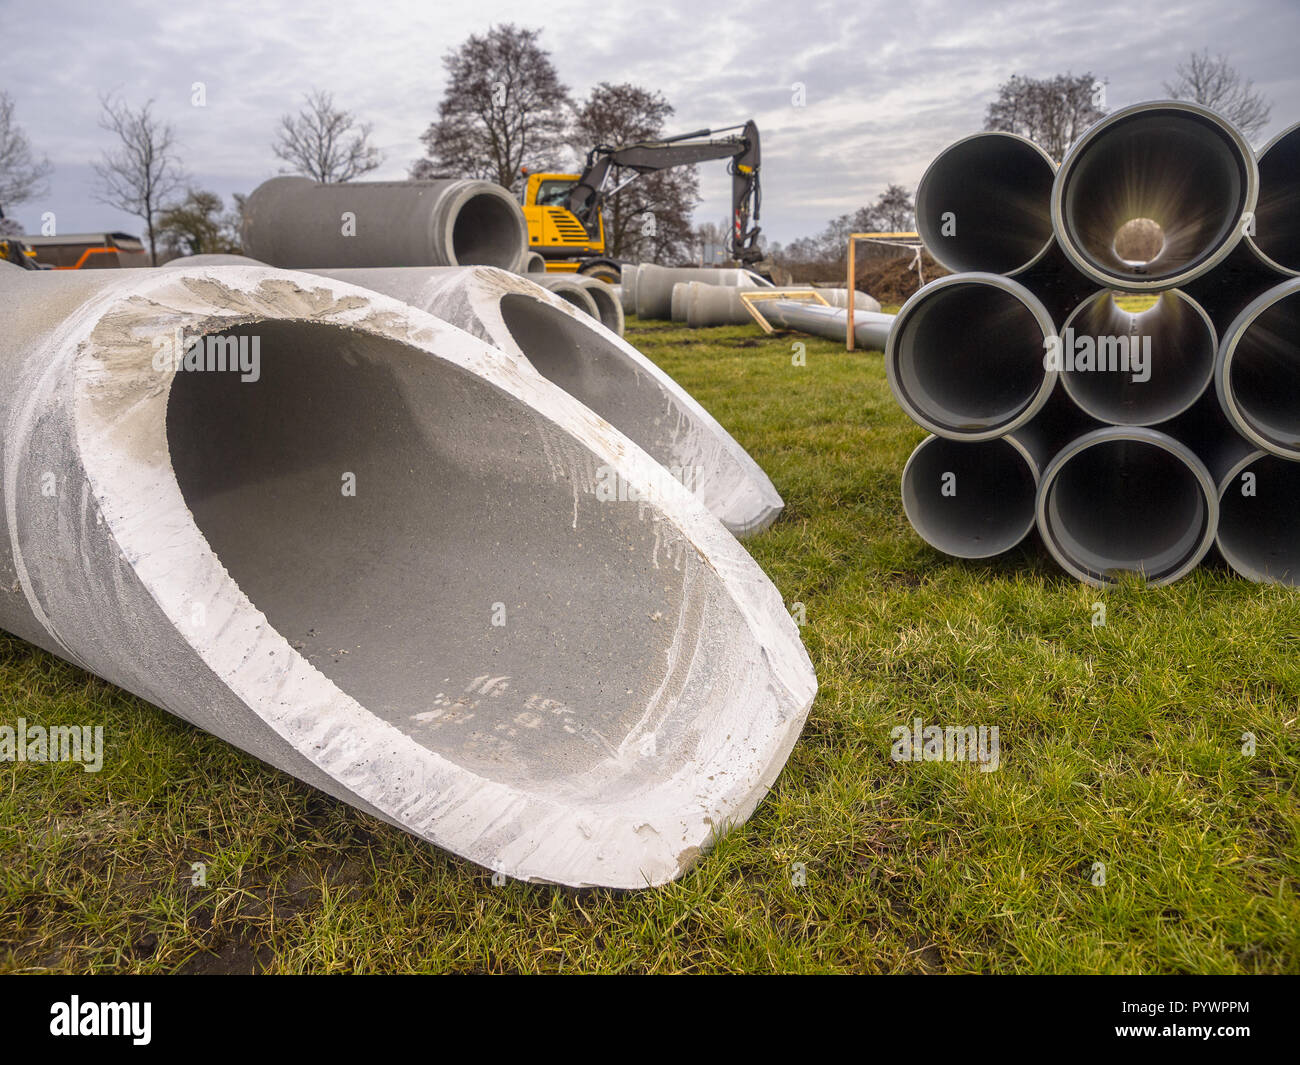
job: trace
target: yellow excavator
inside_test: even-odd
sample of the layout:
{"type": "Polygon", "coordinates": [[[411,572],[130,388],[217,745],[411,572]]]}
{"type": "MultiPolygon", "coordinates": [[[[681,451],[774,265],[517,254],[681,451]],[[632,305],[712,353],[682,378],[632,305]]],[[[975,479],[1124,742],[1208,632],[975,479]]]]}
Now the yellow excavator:
{"type": "Polygon", "coordinates": [[[757,243],[761,198],[759,178],[760,161],[759,132],[753,120],[740,125],[714,130],[703,129],[673,137],[616,147],[601,145],[589,150],[582,174],[534,173],[524,170],[523,210],[528,224],[530,249],[543,255],[548,273],[576,272],[612,283],[619,281],[622,263],[607,254],[602,208],[605,200],[644,174],[715,159],[728,159],[733,189],[731,255],[738,263],[751,264],[763,258],[757,243]],[[614,185],[614,171],[629,174],[614,185]],[[740,129],[739,135],[717,137],[740,129]]]}

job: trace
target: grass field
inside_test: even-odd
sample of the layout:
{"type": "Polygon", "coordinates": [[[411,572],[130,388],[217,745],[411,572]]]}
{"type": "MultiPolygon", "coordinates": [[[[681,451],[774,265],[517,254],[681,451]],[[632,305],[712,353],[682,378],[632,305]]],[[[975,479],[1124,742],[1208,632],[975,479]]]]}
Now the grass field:
{"type": "Polygon", "coordinates": [[[757,814],[675,885],[632,895],[491,882],[489,874],[327,798],[133,697],[23,643],[0,635],[0,722],[103,723],[108,743],[104,769],[0,763],[0,971],[410,971],[1300,972],[1300,596],[1205,567],[1173,588],[1090,590],[1063,576],[1033,545],[986,564],[951,561],[923,545],[904,521],[897,485],[905,457],[922,436],[889,397],[879,353],[846,354],[831,342],[796,336],[761,338],[751,327],[691,331],[631,321],[628,335],[712,411],[769,473],[788,504],[780,522],[748,545],[788,601],[806,604],[804,634],[821,689],[791,761],[757,814]],[[987,773],[968,763],[890,761],[890,729],[920,716],[926,724],[999,726],[1000,768],[987,773]],[[206,864],[206,887],[191,884],[193,862],[206,864]],[[806,366],[792,366],[792,344],[806,345],[806,366]],[[1106,625],[1092,625],[1096,602],[1106,603],[1106,625]],[[1243,754],[1243,732],[1255,735],[1255,754],[1243,754]]]}

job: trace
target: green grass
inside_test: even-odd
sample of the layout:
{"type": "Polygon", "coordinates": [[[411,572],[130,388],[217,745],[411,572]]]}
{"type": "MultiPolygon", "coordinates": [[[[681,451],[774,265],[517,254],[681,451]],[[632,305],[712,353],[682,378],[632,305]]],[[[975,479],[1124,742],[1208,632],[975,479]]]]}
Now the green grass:
{"type": "Polygon", "coordinates": [[[953,561],[926,547],[907,526],[897,492],[903,461],[922,436],[889,397],[878,352],[848,355],[831,342],[731,328],[695,331],[631,322],[628,336],[702,401],[767,470],[788,504],[780,522],[747,545],[789,601],[806,604],[805,638],[821,689],[789,765],[753,818],[673,886],[630,894],[491,883],[489,874],[334,801],[31,646],[0,636],[0,722],[104,723],[108,744],[104,771],[0,763],[0,969],[26,971],[439,971],[1300,972],[1300,808],[1297,804],[1300,601],[1294,591],[1253,585],[1211,567],[1163,590],[1132,584],[1102,593],[1070,581],[1032,547],[984,564],[953,561]],[[889,729],[920,716],[929,724],[998,725],[1002,766],[987,774],[968,764],[891,762],[889,729]],[[191,862],[207,863],[207,887],[190,886],[191,862]],[[1093,603],[1105,600],[1108,624],[1093,627],[1093,603]],[[807,365],[791,365],[793,343],[806,345],[807,365]],[[1242,732],[1256,735],[1257,754],[1242,755],[1242,732]],[[1096,862],[1106,865],[1105,886],[1090,882],[1096,862]],[[793,864],[806,867],[806,885],[792,884],[793,864]]]}

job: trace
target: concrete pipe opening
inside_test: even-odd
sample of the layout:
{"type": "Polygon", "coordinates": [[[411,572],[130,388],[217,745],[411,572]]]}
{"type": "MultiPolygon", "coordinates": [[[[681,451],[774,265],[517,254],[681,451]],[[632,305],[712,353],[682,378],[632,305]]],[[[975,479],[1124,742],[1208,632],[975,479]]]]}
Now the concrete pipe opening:
{"type": "Polygon", "coordinates": [[[1216,540],[1220,553],[1235,571],[1252,581],[1300,586],[1300,464],[1260,451],[1254,451],[1239,461],[1222,479],[1219,486],[1219,519],[1216,540]]]}
{"type": "Polygon", "coordinates": [[[974,134],[954,143],[933,161],[921,179],[915,198],[918,232],[929,253],[952,272],[976,271],[1009,274],[1025,269],[1042,257],[1053,239],[1050,205],[1055,165],[1050,157],[1032,141],[1011,133],[991,132],[974,134]]]}
{"type": "Polygon", "coordinates": [[[1240,240],[1246,215],[1256,208],[1258,172],[1253,151],[1237,129],[1210,110],[1192,103],[1170,101],[1132,106],[1114,113],[1091,127],[1071,149],[1057,172],[1051,199],[1053,226],[1062,248],[1073,263],[1100,286],[1158,290],[1177,287],[1196,278],[1224,259],[1240,240]]]}
{"type": "Polygon", "coordinates": [[[1038,299],[1018,283],[998,275],[977,273],[946,276],[926,286],[907,301],[892,323],[885,351],[886,372],[893,394],[911,418],[937,435],[954,439],[983,440],[1001,436],[1028,422],[1046,403],[1058,375],[1048,364],[1049,341],[1056,336],[1051,317],[1038,299]]]}
{"type": "Polygon", "coordinates": [[[1271,268],[1287,274],[1300,274],[1300,122],[1276,136],[1258,155],[1259,193],[1254,232],[1247,232],[1247,241],[1271,268]]]}
{"type": "Polygon", "coordinates": [[[1148,309],[1130,313],[1119,306],[1112,291],[1103,291],[1089,298],[1070,315],[1061,331],[1061,378],[1067,394],[1089,415],[1103,422],[1122,425],[1154,425],[1183,413],[1195,403],[1213,379],[1217,337],[1209,317],[1196,301],[1179,291],[1162,292],[1148,309]]]}
{"type": "Polygon", "coordinates": [[[526,254],[524,265],[524,273],[529,274],[546,274],[546,260],[539,252],[531,251],[526,254]]]}
{"type": "Polygon", "coordinates": [[[904,510],[911,526],[925,542],[946,554],[967,559],[981,559],[1000,554],[1019,544],[1034,526],[1038,467],[1027,450],[1013,437],[977,442],[954,441],[931,435],[916,448],[906,464],[901,481],[904,510]]]}
{"type": "Polygon", "coordinates": [[[1193,570],[1213,542],[1217,519],[1217,490],[1206,468],[1188,448],[1164,434],[1145,428],[1109,427],[1085,434],[1062,449],[1047,467],[1040,484],[1037,501],[1037,524],[1050,553],[1067,572],[1087,583],[1099,586],[1114,582],[1121,573],[1140,573],[1152,585],[1169,584],[1193,570]]]}
{"type": "Polygon", "coordinates": [[[600,312],[596,301],[583,284],[573,279],[559,276],[548,275],[529,279],[554,293],[558,297],[594,319],[601,320],[600,312]]]}
{"type": "Polygon", "coordinates": [[[593,302],[597,312],[596,317],[605,327],[621,337],[625,332],[625,319],[619,295],[612,286],[598,280],[582,280],[577,283],[582,287],[593,302]]]}
{"type": "Polygon", "coordinates": [[[1300,461],[1300,279],[1273,287],[1250,304],[1225,331],[1216,366],[1216,386],[1221,405],[1234,427],[1257,447],[1287,459],[1300,461]]]}

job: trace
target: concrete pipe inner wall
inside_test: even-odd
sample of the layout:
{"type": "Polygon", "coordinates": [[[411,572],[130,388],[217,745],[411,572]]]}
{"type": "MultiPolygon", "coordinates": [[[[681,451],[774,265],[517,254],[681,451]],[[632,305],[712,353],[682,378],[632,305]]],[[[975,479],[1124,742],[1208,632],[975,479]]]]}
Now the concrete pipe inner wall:
{"type": "Polygon", "coordinates": [[[560,276],[544,276],[529,279],[552,292],[558,297],[597,321],[601,320],[600,312],[595,299],[587,290],[584,285],[573,279],[560,276]]]}
{"type": "Polygon", "coordinates": [[[620,294],[614,287],[596,279],[581,278],[577,281],[585,290],[595,305],[598,320],[609,330],[621,337],[625,330],[625,317],[622,307],[620,294]]]}
{"type": "Polygon", "coordinates": [[[999,554],[1019,544],[1034,526],[1038,468],[1032,456],[1014,437],[978,442],[954,441],[931,435],[912,452],[902,475],[902,497],[906,515],[915,532],[928,544],[947,554],[966,559],[981,559],[999,554]]]}
{"type": "Polygon", "coordinates": [[[912,296],[895,317],[885,349],[885,365],[891,390],[909,417],[937,435],[955,439],[990,439],[1013,431],[1030,420],[1045,404],[1059,374],[1048,366],[1048,341],[1056,337],[1051,317],[1037,298],[1016,282],[994,274],[968,273],[939,278],[912,296]]]}
{"type": "Polygon", "coordinates": [[[1145,428],[1109,427],[1090,432],[1065,446],[1049,464],[1040,481],[1037,503],[1037,524],[1050,553],[1066,571],[1083,581],[1097,586],[1113,583],[1121,573],[1141,573],[1152,586],[1171,583],[1194,569],[1213,542],[1218,516],[1218,491],[1207,469],[1189,449],[1167,435],[1145,428]]]}
{"type": "Polygon", "coordinates": [[[1279,134],[1258,154],[1259,192],[1254,231],[1246,233],[1246,240],[1268,266],[1284,274],[1300,274],[1300,122],[1279,134]]]}
{"type": "Polygon", "coordinates": [[[1300,460],[1300,278],[1274,286],[1251,303],[1229,326],[1220,345],[1215,374],[1216,388],[1222,408],[1235,428],[1255,446],[1286,459],[1300,460]]]}
{"type": "Polygon", "coordinates": [[[472,180],[322,184],[300,177],[277,177],[261,184],[250,196],[244,211],[243,244],[247,254],[268,264],[286,268],[322,269],[368,267],[487,265],[519,270],[528,252],[527,228],[522,211],[508,191],[491,182],[472,180]]]}
{"type": "Polygon", "coordinates": [[[915,200],[918,233],[930,254],[948,270],[1011,274],[1029,267],[1046,253],[1053,239],[1050,205],[1056,166],[1046,152],[1027,138],[1001,131],[970,135],[948,147],[929,165],[918,186],[915,200]]]}
{"type": "Polygon", "coordinates": [[[1126,425],[1154,425],[1185,412],[1199,399],[1213,379],[1218,337],[1208,316],[1194,299],[1177,290],[1161,293],[1149,309],[1136,313],[1122,310],[1109,290],[1091,296],[1070,315],[1061,331],[1063,363],[1061,377],[1066,393],[1089,415],[1103,422],[1126,425]]]}
{"type": "Polygon", "coordinates": [[[1219,486],[1219,516],[1216,543],[1220,553],[1235,571],[1251,581],[1300,586],[1300,463],[1285,460],[1262,451],[1253,451],[1241,459],[1221,480],[1219,486]]]}
{"type": "Polygon", "coordinates": [[[781,768],[808,712],[816,682],[780,595],[724,528],[632,442],[513,357],[396,300],[328,279],[248,267],[52,275],[0,270],[5,316],[0,361],[10,385],[1,399],[4,525],[0,526],[0,625],[328,792],[466,858],[519,879],[631,888],[666,882],[690,866],[726,826],[745,820],[781,768]],[[56,496],[41,493],[43,470],[57,475],[56,496]]]}
{"type": "Polygon", "coordinates": [[[1253,151],[1238,130],[1211,110],[1189,102],[1169,101],[1132,106],[1115,112],[1091,127],[1073,146],[1059,168],[1052,192],[1052,217],[1057,238],[1069,259],[1100,286],[1153,291],[1177,287],[1203,274],[1225,258],[1241,238],[1248,213],[1256,210],[1258,171],[1253,151]],[[1120,229],[1133,222],[1156,224],[1164,239],[1153,256],[1139,260],[1124,257],[1120,229]]]}

